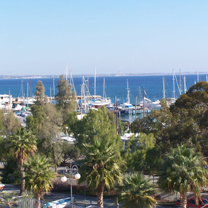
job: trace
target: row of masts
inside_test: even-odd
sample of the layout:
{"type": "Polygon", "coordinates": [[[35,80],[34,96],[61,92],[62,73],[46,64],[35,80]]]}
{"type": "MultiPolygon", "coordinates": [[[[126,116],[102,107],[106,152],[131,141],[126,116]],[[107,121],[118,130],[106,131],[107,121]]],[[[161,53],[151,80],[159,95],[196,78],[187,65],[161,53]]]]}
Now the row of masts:
{"type": "MultiPolygon", "coordinates": [[[[27,82],[27,97],[32,97],[31,86],[31,79],[30,82],[27,82]],[[29,92],[30,90],[30,94],[29,96],[29,92]]],[[[55,97],[55,80],[53,77],[53,89],[50,88],[50,97],[54,97],[55,97]],[[53,96],[52,95],[52,89],[53,91],[53,96]]],[[[21,82],[21,94],[22,100],[25,96],[24,97],[23,85],[23,79],[21,82]]],[[[73,85],[74,87],[74,82],[73,85]]]]}
{"type": "MultiPolygon", "coordinates": [[[[179,84],[173,68],[173,98],[174,102],[176,99],[176,90],[175,83],[176,83],[178,88],[179,94],[180,96],[182,93],[182,77],[180,68],[179,70],[179,84]]],[[[86,79],[85,81],[83,76],[83,83],[81,87],[81,96],[77,96],[80,97],[77,99],[81,99],[81,97],[83,97],[87,96],[92,98],[92,96],[89,94],[89,78],[87,81],[87,86],[86,83],[86,79]],[[87,95],[85,95],[84,88],[87,88],[87,95]]],[[[50,87],[50,98],[55,97],[55,80],[53,77],[53,86],[52,90],[50,87]],[[52,92],[53,90],[53,94],[52,92]]],[[[31,79],[29,84],[29,81],[27,84],[27,97],[31,97],[32,97],[31,88],[31,79]],[[29,95],[30,92],[30,96],[29,95]]],[[[76,91],[75,86],[73,80],[71,70],[70,71],[70,76],[69,83],[72,87],[75,93],[76,91]]],[[[127,102],[130,103],[130,92],[128,82],[128,78],[127,80],[127,102]]],[[[96,68],[95,66],[94,85],[94,98],[96,98],[96,68]]],[[[163,77],[163,98],[166,99],[165,81],[165,77],[163,77]]],[[[187,89],[186,82],[186,76],[183,76],[184,93],[186,93],[187,89]]],[[[105,77],[103,80],[103,98],[107,97],[106,96],[105,87],[105,77]]],[[[23,88],[23,81],[22,79],[21,86],[21,92],[22,98],[24,97],[23,88]]],[[[66,75],[66,81],[68,78],[68,66],[66,66],[66,72],[65,77],[66,75]]],[[[199,82],[199,71],[197,71],[197,82],[199,82]]],[[[140,100],[141,95],[140,92],[140,86],[139,89],[139,105],[141,101],[140,100]]],[[[208,82],[208,76],[206,76],[206,82],[208,82]]]]}
{"type": "MultiPolygon", "coordinates": [[[[181,70],[179,70],[179,84],[177,78],[175,74],[175,72],[173,69],[173,98],[174,102],[176,99],[176,95],[175,82],[176,82],[179,92],[179,95],[183,94],[182,93],[182,81],[181,70]]],[[[166,95],[165,92],[166,94],[165,85],[165,77],[163,77],[163,98],[166,99],[166,95]]],[[[186,82],[186,76],[183,76],[184,89],[184,93],[186,93],[187,89],[186,82]]],[[[199,77],[197,74],[197,82],[199,82],[199,77]]]]}

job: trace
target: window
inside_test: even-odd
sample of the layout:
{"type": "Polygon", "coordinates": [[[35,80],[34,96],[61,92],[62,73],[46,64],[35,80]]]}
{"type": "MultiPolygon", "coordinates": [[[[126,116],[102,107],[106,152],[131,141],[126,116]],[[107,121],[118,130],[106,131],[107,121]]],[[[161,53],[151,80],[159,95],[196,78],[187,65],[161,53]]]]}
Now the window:
{"type": "Polygon", "coordinates": [[[193,199],[191,199],[190,202],[190,204],[195,204],[195,200],[193,199]]]}

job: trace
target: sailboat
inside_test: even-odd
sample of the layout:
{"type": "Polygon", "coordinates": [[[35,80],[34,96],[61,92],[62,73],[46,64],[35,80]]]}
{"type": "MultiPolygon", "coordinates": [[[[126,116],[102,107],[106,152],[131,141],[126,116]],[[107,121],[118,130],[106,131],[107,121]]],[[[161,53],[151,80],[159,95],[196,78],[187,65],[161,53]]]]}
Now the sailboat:
{"type": "Polygon", "coordinates": [[[132,113],[135,108],[130,102],[130,92],[128,84],[128,78],[127,80],[127,102],[123,103],[118,106],[118,110],[120,110],[120,113],[123,114],[132,113]]]}
{"type": "Polygon", "coordinates": [[[102,106],[107,106],[111,104],[111,99],[107,97],[106,98],[105,85],[105,77],[103,80],[103,97],[99,98],[97,97],[100,97],[96,95],[96,67],[95,70],[94,85],[94,96],[93,94],[94,99],[89,100],[89,102],[88,102],[91,107],[98,108],[102,106]]]}

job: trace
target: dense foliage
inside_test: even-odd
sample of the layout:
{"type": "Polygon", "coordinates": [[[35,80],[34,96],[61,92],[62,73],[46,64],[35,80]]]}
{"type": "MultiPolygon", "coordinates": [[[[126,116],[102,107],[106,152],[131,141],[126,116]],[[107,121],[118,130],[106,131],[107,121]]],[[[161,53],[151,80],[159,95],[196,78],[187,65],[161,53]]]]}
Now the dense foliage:
{"type": "Polygon", "coordinates": [[[207,173],[203,167],[206,163],[204,157],[208,157],[208,83],[200,82],[191,87],[186,94],[182,95],[172,105],[164,99],[160,101],[161,109],[153,111],[143,118],[135,121],[129,126],[118,119],[104,107],[95,110],[91,109],[82,119],[78,119],[76,109],[76,96],[68,82],[62,74],[57,87],[56,104],[50,103],[44,93],[45,89],[42,82],[38,82],[36,89],[36,102],[31,108],[32,115],[26,118],[26,128],[22,128],[14,113],[0,111],[0,161],[7,162],[3,174],[3,182],[21,183],[21,194],[24,194],[24,182],[26,178],[26,187],[34,192],[39,200],[42,193],[51,189],[53,175],[47,168],[54,166],[56,171],[58,165],[67,163],[71,159],[76,160],[81,157],[80,166],[81,178],[80,182],[87,181],[90,188],[96,190],[98,201],[98,206],[103,207],[103,197],[106,189],[116,191],[126,207],[139,207],[138,203],[143,207],[152,207],[156,201],[150,196],[155,193],[151,185],[143,178],[143,173],[153,176],[157,174],[160,176],[158,183],[161,189],[168,192],[175,191],[180,193],[183,207],[186,207],[185,194],[189,190],[194,192],[195,198],[200,197],[200,189],[207,181],[207,173]],[[75,144],[71,144],[60,139],[61,133],[75,138],[75,144]],[[127,142],[121,142],[121,136],[126,131],[135,133],[127,142]],[[43,182],[36,180],[41,172],[43,182]],[[46,172],[52,177],[45,177],[46,172]],[[146,191],[141,191],[142,185],[146,191]],[[37,151],[38,155],[32,156],[37,151]],[[26,163],[26,171],[24,168],[26,163]],[[42,167],[42,171],[38,168],[42,167]]]}

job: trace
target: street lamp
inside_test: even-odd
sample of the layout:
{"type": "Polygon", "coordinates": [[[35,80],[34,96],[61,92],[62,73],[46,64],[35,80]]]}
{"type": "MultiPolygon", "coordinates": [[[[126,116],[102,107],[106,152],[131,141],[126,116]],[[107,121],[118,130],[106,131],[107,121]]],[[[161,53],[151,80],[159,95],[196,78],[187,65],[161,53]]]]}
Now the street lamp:
{"type": "Polygon", "coordinates": [[[67,129],[68,131],[68,126],[64,127],[66,128],[66,136],[68,136],[68,132],[67,129]]]}
{"type": "MultiPolygon", "coordinates": [[[[82,177],[81,176],[78,171],[78,167],[77,165],[73,165],[73,167],[71,161],[70,163],[70,167],[66,166],[66,174],[68,170],[69,172],[70,186],[71,202],[70,204],[71,208],[73,208],[72,192],[72,181],[73,175],[77,181],[78,180],[82,177]]],[[[67,180],[67,178],[68,177],[65,176],[61,177],[61,181],[64,182],[68,181],[67,180]]]]}

